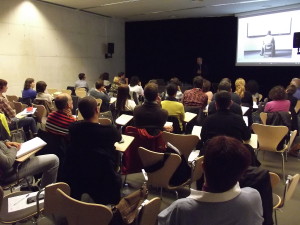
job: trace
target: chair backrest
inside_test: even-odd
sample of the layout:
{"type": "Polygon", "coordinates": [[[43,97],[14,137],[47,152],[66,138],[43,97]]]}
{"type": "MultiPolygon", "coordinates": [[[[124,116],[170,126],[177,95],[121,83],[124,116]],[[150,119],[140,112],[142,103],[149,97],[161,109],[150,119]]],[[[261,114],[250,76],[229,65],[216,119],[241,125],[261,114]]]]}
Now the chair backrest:
{"type": "Polygon", "coordinates": [[[288,132],[288,128],[285,126],[275,126],[265,125],[254,123],[252,125],[253,132],[257,134],[259,146],[259,149],[262,150],[272,151],[276,151],[278,145],[288,132]]]}
{"type": "Polygon", "coordinates": [[[203,174],[203,170],[202,163],[203,165],[204,156],[199,156],[201,157],[198,157],[194,160],[192,162],[193,166],[192,164],[192,170],[193,168],[191,175],[191,183],[200,179],[203,174]]]}
{"type": "Polygon", "coordinates": [[[54,110],[54,108],[51,102],[46,101],[48,100],[42,99],[34,99],[33,102],[33,104],[38,105],[43,105],[45,107],[46,111],[46,116],[54,110]]]}
{"type": "Polygon", "coordinates": [[[161,199],[157,197],[156,197],[145,203],[140,213],[139,217],[139,221],[138,225],[156,225],[157,223],[157,217],[160,211],[161,199]]]}
{"type": "Polygon", "coordinates": [[[52,95],[56,92],[58,92],[58,90],[54,88],[47,88],[47,92],[52,95]]]}
{"type": "Polygon", "coordinates": [[[280,181],[280,179],[279,175],[273,172],[269,172],[271,187],[272,185],[272,189],[274,189],[274,188],[280,181]]]}
{"type": "Polygon", "coordinates": [[[86,90],[85,89],[83,90],[77,89],[75,90],[76,96],[77,96],[81,98],[85,97],[87,94],[86,90]]]}
{"type": "Polygon", "coordinates": [[[80,112],[80,111],[77,107],[76,111],[76,115],[78,122],[80,120],[84,120],[84,119],[81,113],[80,112]]]}
{"type": "Polygon", "coordinates": [[[61,92],[64,93],[71,95],[72,94],[72,90],[66,89],[62,89],[61,92]]]}
{"type": "Polygon", "coordinates": [[[262,122],[262,124],[266,125],[267,117],[267,113],[263,112],[260,113],[260,118],[262,122]]]}
{"type": "Polygon", "coordinates": [[[295,191],[298,184],[300,175],[298,174],[293,175],[295,176],[291,176],[289,175],[285,185],[284,193],[281,204],[279,207],[280,208],[282,208],[284,206],[285,202],[289,200],[293,195],[295,191]]]}
{"type": "Polygon", "coordinates": [[[289,151],[294,141],[297,134],[297,130],[293,130],[295,131],[291,131],[290,134],[290,138],[288,144],[288,149],[289,151]]]}
{"type": "Polygon", "coordinates": [[[168,122],[172,122],[173,124],[172,123],[173,129],[173,133],[177,134],[181,134],[182,133],[179,122],[178,118],[175,116],[168,116],[167,120],[168,122]]]}
{"type": "Polygon", "coordinates": [[[43,118],[46,118],[47,114],[47,111],[44,105],[39,105],[33,104],[33,107],[38,109],[36,110],[35,114],[36,118],[37,118],[37,122],[41,123],[43,122],[43,118]]]}
{"type": "Polygon", "coordinates": [[[300,100],[298,100],[296,105],[295,108],[295,112],[298,113],[300,109],[300,100]]]}
{"type": "MultiPolygon", "coordinates": [[[[147,173],[148,177],[148,184],[156,187],[160,187],[169,188],[169,181],[181,162],[181,159],[179,155],[175,154],[170,154],[170,155],[163,165],[163,167],[151,173],[147,173]]],[[[165,153],[159,153],[148,150],[142,147],[139,147],[138,151],[144,168],[152,165],[162,160],[163,160],[164,154],[165,153]]]]}
{"type": "Polygon", "coordinates": [[[10,102],[15,102],[13,101],[17,102],[19,99],[19,97],[15,95],[6,95],[7,100],[10,102]]]}
{"type": "Polygon", "coordinates": [[[100,124],[103,125],[111,125],[112,123],[112,121],[108,118],[100,118],[98,119],[100,124]]]}
{"type": "Polygon", "coordinates": [[[100,110],[102,103],[102,99],[96,99],[97,105],[98,110],[99,108],[99,113],[100,111],[100,110]]]}
{"type": "Polygon", "coordinates": [[[14,106],[14,107],[16,111],[16,113],[19,113],[23,111],[27,106],[27,105],[20,102],[13,101],[15,102],[13,102],[14,106]]]}
{"type": "Polygon", "coordinates": [[[165,142],[168,142],[175,146],[180,151],[183,156],[184,154],[184,156],[187,161],[190,154],[196,147],[199,141],[199,137],[195,135],[192,135],[176,134],[164,131],[162,134],[162,136],[165,142]]]}
{"type": "MultiPolygon", "coordinates": [[[[111,209],[103,205],[98,204],[86,203],[72,198],[66,193],[59,188],[56,188],[56,190],[52,192],[52,196],[48,198],[45,190],[45,202],[51,198],[56,200],[51,202],[55,203],[52,209],[52,213],[59,215],[65,216],[67,219],[69,225],[80,225],[84,224],[95,225],[108,225],[112,217],[112,213],[111,209]]],[[[46,212],[46,207],[45,210],[46,212]]]]}

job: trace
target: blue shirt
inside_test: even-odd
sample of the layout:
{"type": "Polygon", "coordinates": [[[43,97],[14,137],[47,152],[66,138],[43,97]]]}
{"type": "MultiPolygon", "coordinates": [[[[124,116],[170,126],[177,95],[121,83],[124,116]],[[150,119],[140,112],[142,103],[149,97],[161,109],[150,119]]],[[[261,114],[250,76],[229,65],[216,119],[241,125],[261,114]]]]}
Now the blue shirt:
{"type": "Polygon", "coordinates": [[[22,98],[31,98],[32,100],[36,98],[37,92],[34,90],[30,88],[26,90],[23,90],[22,93],[22,98]]]}

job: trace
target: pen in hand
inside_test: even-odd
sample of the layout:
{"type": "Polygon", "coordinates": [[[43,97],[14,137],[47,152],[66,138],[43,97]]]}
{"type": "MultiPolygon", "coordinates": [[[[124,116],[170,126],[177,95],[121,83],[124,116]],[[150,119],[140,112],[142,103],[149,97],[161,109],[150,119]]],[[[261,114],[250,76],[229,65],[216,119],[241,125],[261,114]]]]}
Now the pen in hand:
{"type": "Polygon", "coordinates": [[[15,203],[14,202],[14,207],[16,205],[27,198],[29,195],[28,193],[24,198],[22,198],[15,203]]]}

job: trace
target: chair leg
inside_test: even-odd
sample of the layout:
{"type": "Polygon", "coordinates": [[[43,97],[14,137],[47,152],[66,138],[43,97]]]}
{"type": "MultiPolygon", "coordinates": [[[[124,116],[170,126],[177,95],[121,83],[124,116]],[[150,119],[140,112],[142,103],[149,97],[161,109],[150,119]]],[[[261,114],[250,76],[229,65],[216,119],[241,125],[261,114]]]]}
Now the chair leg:
{"type": "Polygon", "coordinates": [[[282,159],[282,168],[283,180],[285,183],[285,167],[284,169],[285,165],[284,153],[281,153],[282,159]]]}
{"type": "Polygon", "coordinates": [[[160,198],[162,201],[162,187],[160,187],[160,198]]]}
{"type": "Polygon", "coordinates": [[[278,225],[277,218],[277,213],[276,212],[277,210],[275,208],[274,213],[275,221],[275,225],[278,225]]]}

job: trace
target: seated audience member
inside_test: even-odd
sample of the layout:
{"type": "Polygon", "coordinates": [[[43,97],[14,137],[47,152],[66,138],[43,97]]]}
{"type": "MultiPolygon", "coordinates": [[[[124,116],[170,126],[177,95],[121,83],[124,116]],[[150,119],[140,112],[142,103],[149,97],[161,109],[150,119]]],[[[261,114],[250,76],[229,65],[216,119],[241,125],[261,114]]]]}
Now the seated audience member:
{"type": "Polygon", "coordinates": [[[51,94],[47,93],[45,93],[47,85],[44,81],[39,81],[36,83],[36,87],[37,93],[36,100],[45,100],[51,104],[52,104],[52,102],[53,98],[51,94]]]}
{"type": "Polygon", "coordinates": [[[72,114],[73,104],[72,97],[68,94],[63,93],[57,96],[54,101],[56,106],[57,110],[49,114],[47,118],[46,125],[46,129],[48,132],[60,135],[65,136],[69,134],[69,125],[74,122],[76,121],[72,114]]]}
{"type": "Polygon", "coordinates": [[[297,98],[299,101],[300,99],[300,78],[294,78],[291,80],[291,84],[296,86],[297,90],[296,88],[296,91],[293,96],[297,98]]]}
{"type": "Polygon", "coordinates": [[[288,112],[290,108],[290,102],[291,101],[287,100],[287,95],[284,88],[281,86],[274,86],[269,92],[269,98],[273,101],[266,103],[264,110],[264,112],[288,112]]]}
{"type": "Polygon", "coordinates": [[[241,100],[241,104],[244,106],[248,107],[252,109],[253,107],[253,101],[252,94],[250,92],[246,91],[245,85],[246,83],[244,79],[242,78],[238,78],[235,82],[235,93],[239,96],[241,100]]]}
{"type": "Polygon", "coordinates": [[[238,181],[250,164],[250,155],[241,142],[233,138],[224,136],[216,136],[207,143],[204,157],[203,168],[205,179],[205,183],[201,191],[192,190],[190,195],[186,198],[177,200],[164,210],[158,216],[158,225],[188,225],[192,224],[203,225],[237,224],[250,225],[261,225],[263,222],[263,212],[261,198],[257,190],[248,187],[240,188],[238,181]]]}
{"type": "Polygon", "coordinates": [[[137,95],[138,100],[139,99],[141,95],[142,96],[144,95],[144,91],[141,85],[141,83],[138,77],[136,76],[132,76],[130,80],[129,89],[130,87],[130,92],[135,92],[137,95]]]}
{"type": "Polygon", "coordinates": [[[71,145],[67,152],[65,167],[66,181],[70,186],[72,191],[71,196],[77,199],[80,199],[83,193],[88,193],[96,203],[103,204],[117,204],[120,199],[121,177],[115,170],[118,161],[116,156],[117,154],[114,144],[122,139],[121,135],[113,125],[102,125],[98,123],[99,111],[95,98],[88,96],[83,98],[79,102],[78,107],[84,119],[71,124],[69,128],[70,141],[71,145]]]}
{"type": "Polygon", "coordinates": [[[208,104],[212,101],[213,95],[214,94],[210,91],[211,87],[211,82],[205,79],[203,81],[203,86],[202,90],[208,97],[208,104]]]}
{"type": "Polygon", "coordinates": [[[118,75],[119,80],[120,84],[127,84],[128,86],[128,77],[127,79],[124,72],[119,72],[118,75]]]}
{"type": "Polygon", "coordinates": [[[26,99],[29,98],[33,101],[36,97],[37,93],[33,88],[35,87],[35,83],[33,78],[28,78],[25,80],[24,87],[24,88],[22,92],[22,98],[26,99]]]}
{"type": "Polygon", "coordinates": [[[177,90],[178,90],[176,85],[173,83],[171,83],[167,85],[167,92],[168,96],[165,100],[161,102],[162,108],[168,111],[168,115],[170,116],[174,116],[178,119],[181,131],[183,130],[183,125],[185,114],[184,108],[182,103],[178,102],[175,96],[176,96],[177,90]]]}
{"type": "Polygon", "coordinates": [[[111,84],[111,82],[109,80],[109,73],[105,72],[98,77],[100,78],[98,79],[103,80],[104,87],[105,87],[107,91],[109,91],[111,84]]]}
{"type": "Polygon", "coordinates": [[[158,94],[158,85],[154,83],[149,83],[145,86],[144,91],[145,102],[142,105],[136,106],[133,112],[134,118],[134,123],[136,127],[141,128],[146,128],[146,129],[150,135],[157,135],[160,131],[164,129],[164,126],[167,120],[168,114],[166,110],[161,108],[160,99],[159,95],[158,94]]]}
{"type": "MultiPolygon", "coordinates": [[[[183,94],[181,90],[181,84],[180,80],[176,77],[174,77],[170,79],[169,83],[172,83],[176,85],[177,86],[177,90],[175,98],[178,100],[176,101],[181,101],[183,96],[183,94]]],[[[166,97],[167,99],[168,95],[166,92],[165,99],[166,97]]]]}
{"type": "Polygon", "coordinates": [[[118,88],[121,84],[118,76],[116,76],[115,78],[114,76],[113,83],[111,85],[110,92],[109,90],[109,95],[112,97],[117,97],[118,88]]]}
{"type": "Polygon", "coordinates": [[[21,119],[17,119],[15,110],[12,109],[8,101],[3,94],[6,93],[6,92],[8,88],[7,84],[8,84],[6,80],[0,79],[0,112],[4,114],[6,117],[8,124],[10,130],[14,130],[14,129],[23,127],[27,139],[30,139],[30,134],[29,129],[32,133],[34,137],[37,133],[37,129],[35,120],[31,117],[25,117],[21,119]]]}
{"type": "Polygon", "coordinates": [[[258,83],[254,80],[249,80],[246,84],[246,90],[250,92],[252,94],[252,98],[257,100],[255,101],[257,102],[261,101],[259,99],[260,96],[259,91],[259,87],[258,83]]]}
{"type": "Polygon", "coordinates": [[[208,101],[208,97],[207,96],[202,90],[203,82],[203,78],[200,76],[196,76],[193,80],[193,89],[187,90],[185,91],[183,95],[182,102],[184,106],[191,106],[198,107],[202,109],[204,109],[206,106],[208,101]]]}
{"type": "Polygon", "coordinates": [[[116,111],[120,113],[120,112],[125,111],[133,111],[136,106],[136,104],[133,100],[129,99],[131,98],[129,92],[129,86],[125,84],[123,84],[118,87],[118,91],[116,103],[115,102],[116,111]]]}
{"type": "MultiPolygon", "coordinates": [[[[218,88],[218,92],[222,91],[226,91],[230,93],[231,97],[232,97],[231,89],[231,85],[227,81],[223,81],[219,83],[218,88]]],[[[232,100],[232,104],[230,106],[229,111],[233,112],[234,113],[242,116],[242,112],[241,107],[240,105],[233,101],[232,100]]],[[[209,105],[208,108],[208,115],[212,114],[218,111],[216,109],[216,104],[214,99],[209,105]]]]}
{"type": "Polygon", "coordinates": [[[91,96],[95,98],[96,99],[101,99],[102,101],[101,107],[100,108],[100,112],[105,112],[109,111],[110,102],[110,98],[107,93],[104,85],[103,80],[98,80],[100,81],[96,81],[95,86],[95,88],[92,88],[89,92],[89,96],[91,96]]]}
{"type": "MultiPolygon", "coordinates": [[[[20,178],[24,178],[28,176],[38,175],[42,173],[42,178],[41,182],[40,187],[43,188],[49,184],[57,182],[56,181],[58,168],[59,164],[59,160],[56,155],[50,154],[46,155],[34,156],[21,163],[18,173],[20,178]]],[[[19,163],[15,161],[17,152],[20,148],[21,144],[16,142],[0,141],[0,181],[4,184],[8,184],[17,181],[15,166],[19,163]]]]}
{"type": "Polygon", "coordinates": [[[87,92],[88,90],[89,92],[89,87],[87,82],[86,81],[86,77],[85,73],[79,73],[78,78],[80,79],[76,81],[75,84],[75,89],[80,88],[85,88],[87,92]]]}
{"type": "Polygon", "coordinates": [[[290,107],[289,112],[291,113],[292,119],[291,130],[298,130],[298,117],[295,110],[295,107],[297,103],[297,98],[293,96],[296,91],[297,87],[293,85],[289,85],[286,90],[287,96],[287,98],[290,102],[290,107]]]}
{"type": "MultiPolygon", "coordinates": [[[[226,90],[227,91],[231,93],[231,97],[232,101],[238,104],[239,105],[241,105],[241,99],[237,94],[232,92],[232,84],[230,79],[228,78],[223,78],[220,82],[219,84],[224,83],[222,82],[227,82],[229,85],[230,86],[226,85],[226,90]]],[[[219,85],[218,87],[218,89],[221,90],[225,90],[225,89],[220,89],[219,85]]],[[[215,95],[214,95],[212,100],[216,99],[215,98],[215,95]]]]}
{"type": "Polygon", "coordinates": [[[225,135],[236,138],[241,141],[249,140],[251,137],[251,133],[244,121],[242,116],[234,113],[229,110],[231,103],[232,105],[231,97],[230,93],[226,91],[219,91],[215,96],[215,103],[217,112],[207,117],[204,122],[201,133],[201,140],[204,144],[208,140],[216,136],[221,135],[225,135]]]}

